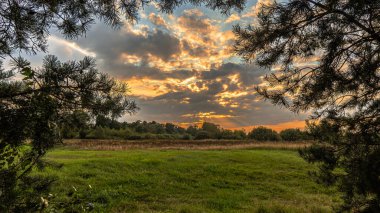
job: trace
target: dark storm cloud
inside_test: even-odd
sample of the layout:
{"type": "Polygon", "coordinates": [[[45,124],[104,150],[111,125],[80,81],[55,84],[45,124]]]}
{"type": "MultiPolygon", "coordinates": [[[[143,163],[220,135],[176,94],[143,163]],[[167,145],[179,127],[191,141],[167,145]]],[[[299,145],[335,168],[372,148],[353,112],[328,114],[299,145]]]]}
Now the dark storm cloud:
{"type": "Polygon", "coordinates": [[[111,64],[104,64],[103,66],[105,70],[109,70],[109,73],[118,78],[122,79],[126,79],[134,77],[139,78],[146,78],[158,80],[164,80],[168,78],[183,79],[189,78],[194,75],[194,71],[188,70],[184,70],[168,71],[164,72],[158,68],[149,66],[144,62],[137,65],[129,63],[114,62],[111,64]]]}
{"type": "Polygon", "coordinates": [[[172,35],[160,30],[149,30],[146,28],[141,29],[142,33],[137,33],[128,28],[119,30],[103,29],[108,27],[103,24],[97,24],[91,32],[86,38],[80,39],[78,43],[82,46],[90,48],[96,52],[102,59],[112,61],[120,56],[120,54],[125,53],[132,55],[136,55],[141,57],[145,57],[149,54],[155,55],[165,61],[169,60],[171,56],[179,52],[180,50],[180,43],[179,39],[172,35]]]}
{"type": "Polygon", "coordinates": [[[239,81],[243,83],[245,86],[249,86],[253,84],[257,84],[260,83],[260,77],[270,72],[269,71],[268,69],[260,68],[253,64],[245,64],[229,63],[225,63],[220,67],[216,69],[212,69],[208,72],[201,72],[199,76],[200,79],[208,80],[212,80],[218,78],[225,78],[232,75],[237,74],[239,75],[239,81]]]}
{"type": "Polygon", "coordinates": [[[148,56],[151,55],[158,57],[164,61],[168,61],[172,56],[180,52],[180,43],[179,39],[172,35],[159,30],[155,30],[141,29],[142,33],[137,33],[129,29],[114,31],[110,29],[103,29],[108,27],[102,24],[97,24],[87,37],[78,41],[78,44],[95,52],[101,69],[111,74],[116,77],[126,79],[132,77],[136,77],[140,78],[145,77],[162,80],[169,77],[183,79],[192,75],[192,71],[180,70],[173,72],[164,72],[157,68],[148,65],[149,61],[148,56]],[[135,56],[140,60],[138,63],[133,63],[121,60],[123,54],[135,56]]]}

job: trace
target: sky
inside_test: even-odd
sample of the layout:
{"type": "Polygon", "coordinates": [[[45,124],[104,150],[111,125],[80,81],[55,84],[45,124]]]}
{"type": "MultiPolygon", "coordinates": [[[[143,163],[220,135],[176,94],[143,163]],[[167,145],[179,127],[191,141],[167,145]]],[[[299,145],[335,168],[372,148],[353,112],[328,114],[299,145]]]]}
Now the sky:
{"type": "Polygon", "coordinates": [[[267,4],[270,0],[251,0],[246,3],[246,8],[240,13],[233,11],[228,15],[223,15],[217,11],[213,11],[202,6],[184,5],[178,8],[171,14],[164,14],[159,12],[153,3],[140,11],[139,21],[133,25],[127,22],[119,29],[113,29],[100,21],[93,25],[84,37],[73,40],[67,40],[57,32],[53,32],[48,40],[48,52],[29,57],[33,64],[41,64],[43,56],[47,54],[57,55],[62,61],[69,60],[77,60],[87,56],[95,57],[98,69],[128,84],[130,89],[130,97],[136,101],[140,109],[136,114],[123,116],[120,120],[131,121],[141,120],[163,122],[171,122],[184,126],[200,123],[206,121],[220,124],[223,128],[238,129],[249,129],[255,126],[263,125],[278,130],[291,127],[302,128],[307,117],[305,114],[295,114],[286,109],[273,105],[268,101],[263,100],[255,91],[254,87],[263,83],[263,76],[272,72],[271,69],[259,67],[253,63],[247,64],[233,52],[234,36],[231,28],[238,23],[243,26],[254,24],[260,4],[267,4]]]}

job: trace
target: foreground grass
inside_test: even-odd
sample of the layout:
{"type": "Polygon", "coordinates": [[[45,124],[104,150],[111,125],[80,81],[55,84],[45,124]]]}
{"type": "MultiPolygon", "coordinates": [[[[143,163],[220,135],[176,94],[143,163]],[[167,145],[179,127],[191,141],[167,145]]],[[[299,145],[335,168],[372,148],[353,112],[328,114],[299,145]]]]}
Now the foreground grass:
{"type": "Polygon", "coordinates": [[[339,201],[336,191],[316,185],[306,173],[313,168],[299,157],[296,151],[286,150],[213,150],[204,151],[188,150],[141,150],[119,151],[87,151],[60,149],[48,154],[46,158],[64,165],[60,170],[48,169],[43,173],[59,177],[52,190],[56,200],[65,200],[67,193],[75,188],[86,195],[89,201],[93,203],[96,211],[103,212],[328,212],[332,211],[332,206],[339,201]]]}

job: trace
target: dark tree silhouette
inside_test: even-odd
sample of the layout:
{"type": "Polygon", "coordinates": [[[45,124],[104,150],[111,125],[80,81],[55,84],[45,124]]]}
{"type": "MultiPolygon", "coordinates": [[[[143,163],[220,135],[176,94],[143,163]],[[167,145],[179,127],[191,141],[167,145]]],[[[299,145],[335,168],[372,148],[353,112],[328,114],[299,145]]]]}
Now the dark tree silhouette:
{"type": "Polygon", "coordinates": [[[248,134],[248,138],[253,139],[259,141],[277,141],[281,140],[281,138],[277,132],[271,129],[261,126],[258,127],[253,129],[248,134]]]}
{"type": "Polygon", "coordinates": [[[279,134],[282,140],[287,141],[296,141],[307,140],[307,136],[304,132],[299,129],[295,129],[291,128],[290,129],[286,129],[282,130],[279,134]]]}
{"type": "Polygon", "coordinates": [[[55,56],[47,56],[41,69],[33,69],[22,59],[18,60],[15,69],[20,69],[24,80],[14,80],[11,72],[5,72],[0,66],[0,191],[0,212],[34,212],[42,208],[40,196],[50,184],[51,180],[28,175],[34,167],[43,168],[45,163],[40,159],[46,152],[62,139],[60,132],[60,125],[66,121],[68,114],[73,114],[77,110],[83,110],[94,115],[118,116],[127,112],[132,113],[136,108],[135,103],[126,97],[127,87],[104,74],[99,73],[95,68],[94,59],[86,58],[78,62],[71,62],[61,63],[55,56]]]}
{"type": "MultiPolygon", "coordinates": [[[[0,212],[34,212],[42,208],[40,198],[42,193],[48,186],[50,181],[40,177],[32,177],[28,174],[36,165],[43,167],[41,159],[45,152],[61,139],[59,125],[64,121],[63,117],[79,109],[96,116],[117,117],[126,112],[132,113],[136,108],[135,104],[127,98],[126,93],[127,89],[126,85],[118,83],[108,76],[100,73],[96,70],[94,60],[86,58],[81,61],[62,63],[52,55],[45,58],[42,68],[35,69],[24,59],[14,56],[21,52],[28,53],[46,52],[49,30],[57,30],[69,39],[84,35],[96,19],[100,20],[116,28],[121,26],[124,18],[132,23],[138,19],[138,11],[152,1],[138,0],[29,0],[6,0],[0,2],[0,134],[0,212]],[[13,67],[10,71],[4,69],[1,61],[7,57],[11,58],[13,62],[13,67]],[[29,139],[31,146],[23,147],[29,139]]],[[[192,0],[188,1],[166,0],[155,1],[162,12],[170,12],[178,5],[189,2],[196,5],[201,4],[226,14],[231,9],[242,10],[245,0],[192,0]]]]}
{"type": "Polygon", "coordinates": [[[317,136],[318,143],[300,153],[307,161],[319,163],[320,167],[319,179],[331,184],[336,182],[344,193],[345,204],[343,209],[350,209],[356,211],[380,212],[380,140],[379,136],[380,126],[380,1],[376,0],[291,0],[285,2],[264,6],[258,16],[257,25],[245,27],[236,26],[234,30],[237,36],[236,47],[236,52],[248,61],[255,59],[259,65],[267,67],[277,67],[276,71],[266,77],[267,85],[256,89],[260,94],[274,103],[289,108],[295,112],[311,110],[314,112],[312,118],[322,120],[320,129],[312,125],[313,132],[320,132],[317,136]],[[342,172],[337,172],[338,167],[342,172]]]}

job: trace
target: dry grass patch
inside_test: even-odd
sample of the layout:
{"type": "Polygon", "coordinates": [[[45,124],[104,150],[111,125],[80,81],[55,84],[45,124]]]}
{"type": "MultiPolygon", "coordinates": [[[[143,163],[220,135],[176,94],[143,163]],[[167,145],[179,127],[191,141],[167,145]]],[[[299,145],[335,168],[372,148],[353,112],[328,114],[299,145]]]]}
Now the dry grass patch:
{"type": "Polygon", "coordinates": [[[64,143],[67,147],[76,149],[95,150],[119,150],[142,149],[158,149],[162,150],[175,149],[183,150],[181,149],[202,150],[213,150],[236,149],[296,149],[303,148],[310,145],[310,142],[262,142],[242,140],[143,140],[139,141],[123,140],[104,140],[82,139],[72,139],[70,140],[65,140],[64,143]]]}

